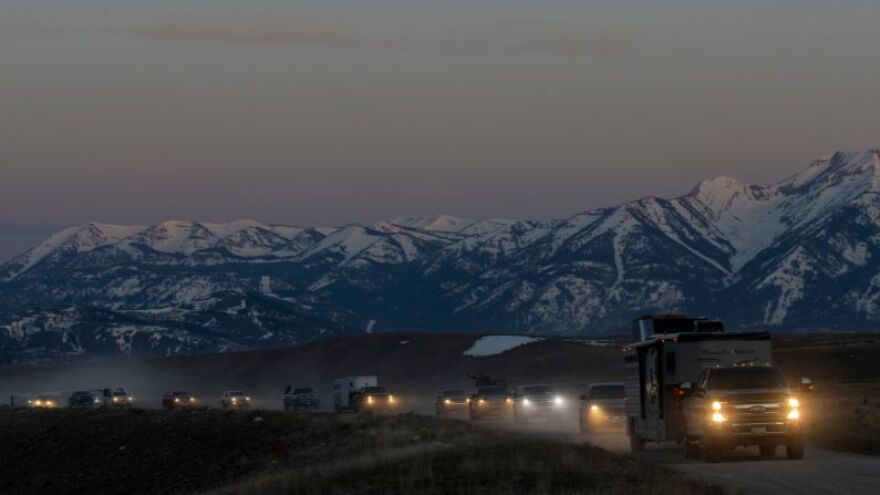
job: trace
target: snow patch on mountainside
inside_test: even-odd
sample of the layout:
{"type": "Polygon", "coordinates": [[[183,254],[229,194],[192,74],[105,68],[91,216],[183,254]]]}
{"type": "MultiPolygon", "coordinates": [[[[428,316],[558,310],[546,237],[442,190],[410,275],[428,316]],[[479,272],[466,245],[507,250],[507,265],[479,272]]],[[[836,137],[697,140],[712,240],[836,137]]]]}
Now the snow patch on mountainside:
{"type": "Polygon", "coordinates": [[[463,356],[476,357],[484,357],[496,355],[506,352],[514,348],[540,341],[545,339],[523,336],[499,335],[480,337],[469,349],[463,352],[463,356]]]}

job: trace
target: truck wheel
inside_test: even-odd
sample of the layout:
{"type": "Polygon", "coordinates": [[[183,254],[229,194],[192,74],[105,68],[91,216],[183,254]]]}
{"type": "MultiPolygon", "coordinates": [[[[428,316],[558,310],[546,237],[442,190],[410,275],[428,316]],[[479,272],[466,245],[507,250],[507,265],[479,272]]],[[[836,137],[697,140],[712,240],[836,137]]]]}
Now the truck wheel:
{"type": "Polygon", "coordinates": [[[772,445],[770,446],[760,446],[759,448],[761,457],[774,457],[776,454],[777,446],[772,445]]]}
{"type": "Polygon", "coordinates": [[[630,435],[630,448],[631,452],[636,453],[643,452],[645,447],[645,441],[636,435],[630,435]]]}
{"type": "Polygon", "coordinates": [[[786,445],[786,452],[788,459],[795,460],[803,459],[805,454],[805,445],[802,439],[793,443],[786,445]]]}
{"type": "Polygon", "coordinates": [[[690,437],[686,437],[683,442],[684,446],[684,455],[685,459],[699,459],[700,455],[700,443],[696,442],[690,437]]]}

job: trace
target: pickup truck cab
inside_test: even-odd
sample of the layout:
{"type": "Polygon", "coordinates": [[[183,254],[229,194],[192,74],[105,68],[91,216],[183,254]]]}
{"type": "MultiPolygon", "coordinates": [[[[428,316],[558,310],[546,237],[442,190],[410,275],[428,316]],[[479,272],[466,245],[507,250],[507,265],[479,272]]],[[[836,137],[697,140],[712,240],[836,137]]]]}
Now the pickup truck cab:
{"type": "Polygon", "coordinates": [[[708,462],[718,462],[724,450],[739,446],[758,445],[762,456],[774,456],[779,445],[784,445],[789,459],[803,459],[805,449],[800,402],[787,385],[783,376],[777,368],[770,366],[742,366],[737,367],[717,367],[704,370],[695,383],[685,382],[680,385],[685,395],[683,403],[685,434],[685,456],[692,459],[701,456],[708,462]]]}

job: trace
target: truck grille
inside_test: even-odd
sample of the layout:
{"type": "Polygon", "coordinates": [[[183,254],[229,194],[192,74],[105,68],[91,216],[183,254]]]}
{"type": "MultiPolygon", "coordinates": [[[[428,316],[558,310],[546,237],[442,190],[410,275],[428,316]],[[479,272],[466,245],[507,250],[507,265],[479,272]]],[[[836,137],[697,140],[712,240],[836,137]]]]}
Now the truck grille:
{"type": "Polygon", "coordinates": [[[771,400],[757,401],[740,401],[725,404],[725,409],[734,430],[742,429],[744,433],[754,426],[766,427],[766,432],[785,432],[785,420],[787,409],[777,394],[771,400]]]}

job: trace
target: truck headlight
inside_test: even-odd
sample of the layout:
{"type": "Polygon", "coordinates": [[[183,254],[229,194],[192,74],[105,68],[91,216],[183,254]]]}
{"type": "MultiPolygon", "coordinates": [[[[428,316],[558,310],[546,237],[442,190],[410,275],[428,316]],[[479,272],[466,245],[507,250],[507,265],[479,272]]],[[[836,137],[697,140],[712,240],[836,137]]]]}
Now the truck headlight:
{"type": "Polygon", "coordinates": [[[523,405],[525,406],[529,406],[530,404],[530,403],[529,399],[525,398],[524,398],[522,402],[523,405]]]}
{"type": "Polygon", "coordinates": [[[788,399],[788,406],[793,409],[797,409],[799,406],[799,402],[797,398],[792,397],[788,399]]]}
{"type": "Polygon", "coordinates": [[[388,399],[389,403],[392,403],[392,405],[395,401],[395,399],[393,395],[389,395],[388,399]]]}
{"type": "Polygon", "coordinates": [[[367,397],[367,402],[368,404],[372,404],[373,402],[373,398],[370,396],[367,397]]]}
{"type": "Polygon", "coordinates": [[[721,413],[720,412],[716,412],[712,414],[711,419],[713,423],[722,423],[726,422],[727,418],[721,413]]]}
{"type": "Polygon", "coordinates": [[[790,420],[799,420],[799,411],[796,409],[791,409],[787,415],[787,419],[790,420]]]}
{"type": "Polygon", "coordinates": [[[594,404],[590,406],[590,412],[595,414],[600,412],[600,410],[599,406],[594,404]]]}
{"type": "Polygon", "coordinates": [[[722,403],[718,401],[713,401],[711,405],[713,411],[720,411],[722,408],[722,403]]]}
{"type": "Polygon", "coordinates": [[[557,406],[562,406],[564,403],[564,399],[560,396],[556,396],[554,399],[554,404],[557,406]]]}
{"type": "Polygon", "coordinates": [[[450,399],[446,399],[445,398],[444,403],[448,405],[451,404],[451,400],[450,399]]]}

